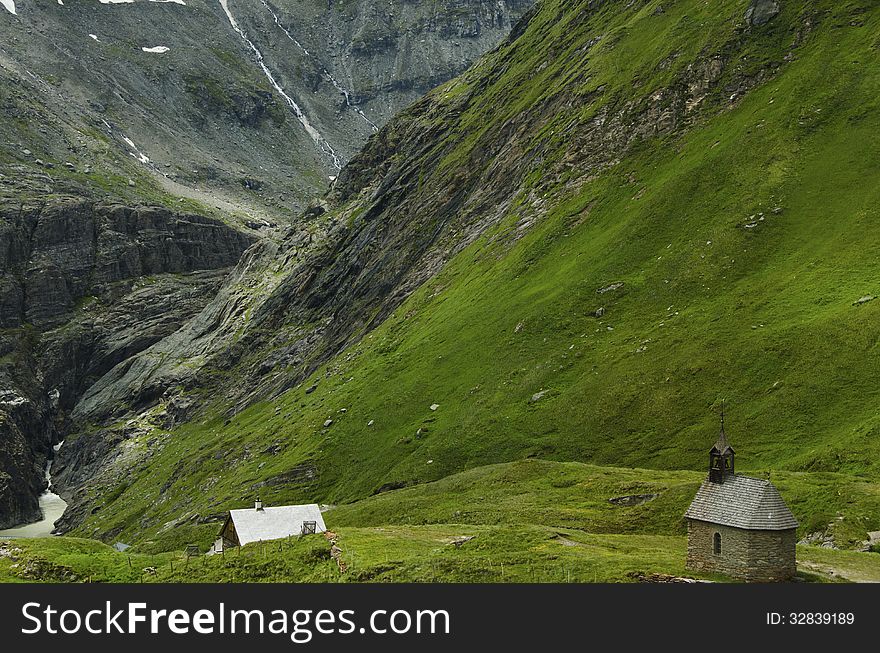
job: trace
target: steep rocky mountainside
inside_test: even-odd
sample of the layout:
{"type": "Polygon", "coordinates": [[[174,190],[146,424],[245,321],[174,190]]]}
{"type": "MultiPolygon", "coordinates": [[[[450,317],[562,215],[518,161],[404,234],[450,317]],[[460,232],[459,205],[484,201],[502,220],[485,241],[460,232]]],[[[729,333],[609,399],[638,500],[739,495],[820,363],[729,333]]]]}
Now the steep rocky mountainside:
{"type": "MultiPolygon", "coordinates": [[[[95,0],[61,3],[20,0],[0,8],[0,230],[0,528],[39,517],[36,497],[45,486],[44,467],[52,446],[83,424],[95,402],[79,400],[110,390],[118,374],[143,364],[132,357],[175,333],[197,314],[187,333],[215,334],[221,341],[239,332],[232,320],[244,321],[247,297],[272,286],[282,276],[249,264],[275,256],[278,232],[335,179],[339,168],[391,115],[498,43],[532,0],[409,2],[399,6],[366,1],[321,3],[215,0],[104,2],[95,0]],[[221,285],[226,272],[258,237],[262,239],[229,282],[221,285]],[[222,287],[222,292],[206,314],[199,314],[222,287]]],[[[58,469],[59,478],[80,482],[133,431],[131,427],[101,432],[105,446],[79,468],[58,469]]],[[[120,388],[121,402],[109,410],[116,414],[154,404],[170,387],[151,383],[128,397],[133,387],[120,388]]],[[[190,350],[176,353],[161,363],[191,367],[190,350]]],[[[186,415],[186,400],[172,409],[167,426],[186,415]]],[[[218,349],[207,343],[203,355],[214,361],[218,349]]]]}
{"type": "Polygon", "coordinates": [[[168,204],[183,196],[222,216],[258,227],[289,221],[334,179],[339,168],[388,117],[440,82],[447,80],[501,40],[532,0],[456,0],[386,3],[364,0],[323,4],[293,0],[204,0],[110,3],[88,0],[65,3],[18,0],[14,13],[0,8],[0,110],[6,115],[0,126],[0,158],[6,196],[90,190],[99,197],[111,190],[130,203],[144,198],[168,204]]]}
{"type": "MultiPolygon", "coordinates": [[[[877,474],[876,423],[869,380],[877,363],[876,244],[867,227],[876,216],[877,141],[877,8],[869,2],[545,0],[521,21],[503,44],[460,77],[441,86],[388,123],[343,170],[327,197],[277,242],[252,247],[211,303],[176,332],[114,369],[88,389],[71,414],[76,435],[62,451],[58,483],[71,504],[63,524],[83,535],[180,545],[187,537],[203,540],[216,513],[259,492],[267,500],[341,502],[442,477],[476,465],[535,457],[661,468],[702,467],[713,403],[726,394],[738,411],[738,442],[750,449],[752,469],[781,468],[806,473],[877,474]]],[[[879,525],[871,519],[847,526],[858,532],[879,525]]]]}
{"type": "Polygon", "coordinates": [[[65,436],[64,416],[88,386],[119,363],[176,330],[211,299],[226,271],[254,239],[215,220],[156,208],[93,204],[79,199],[58,199],[40,204],[7,205],[0,208],[0,382],[0,439],[3,443],[0,491],[0,524],[4,527],[39,516],[35,497],[45,487],[44,469],[52,446],[65,436]]]}
{"type": "MultiPolygon", "coordinates": [[[[272,3],[260,0],[268,13],[256,12],[248,19],[257,34],[271,35],[271,51],[283,54],[282,65],[288,68],[302,67],[302,76],[311,82],[311,90],[318,94],[336,91],[337,114],[356,119],[359,113],[366,126],[381,125],[432,88],[462,72],[474,61],[504,38],[532,4],[532,0],[449,0],[435,2],[389,2],[380,0],[315,2],[308,0],[290,0],[272,3]]],[[[346,160],[361,148],[362,139],[339,143],[346,160]]],[[[352,130],[364,134],[363,123],[352,130]]]]}

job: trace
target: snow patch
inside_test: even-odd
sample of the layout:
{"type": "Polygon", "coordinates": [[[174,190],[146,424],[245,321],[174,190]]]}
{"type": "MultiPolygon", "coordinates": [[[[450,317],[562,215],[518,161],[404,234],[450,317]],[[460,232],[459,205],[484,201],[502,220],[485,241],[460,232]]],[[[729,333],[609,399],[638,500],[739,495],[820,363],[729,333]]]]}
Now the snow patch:
{"type": "Polygon", "coordinates": [[[149,53],[158,53],[160,54],[168,52],[170,48],[163,46],[155,46],[153,47],[142,47],[142,51],[149,53]]]}
{"type": "Polygon", "coordinates": [[[122,135],[122,139],[133,151],[129,152],[130,156],[136,159],[141,163],[145,165],[150,164],[150,160],[147,156],[142,153],[132,140],[123,134],[122,135]]]}
{"type": "Polygon", "coordinates": [[[16,15],[16,9],[14,0],[0,0],[0,4],[2,4],[11,14],[16,15]]]}

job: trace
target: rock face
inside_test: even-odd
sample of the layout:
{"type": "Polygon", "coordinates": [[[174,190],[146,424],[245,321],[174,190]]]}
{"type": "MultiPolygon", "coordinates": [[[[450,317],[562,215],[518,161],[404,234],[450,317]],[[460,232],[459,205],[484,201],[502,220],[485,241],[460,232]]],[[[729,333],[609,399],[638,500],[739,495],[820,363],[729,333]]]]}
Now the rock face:
{"type": "Polygon", "coordinates": [[[29,324],[44,329],[59,325],[80,300],[91,294],[113,293],[112,283],[148,275],[228,267],[235,264],[240,254],[249,243],[249,238],[212,220],[195,215],[176,215],[165,209],[145,207],[134,208],[117,205],[97,205],[77,199],[38,206],[0,208],[0,302],[4,308],[0,321],[0,328],[11,328],[29,324]]]}
{"type": "MultiPolygon", "coordinates": [[[[279,22],[301,47],[287,45],[291,61],[301,61],[303,81],[314,93],[330,92],[336,116],[358,118],[360,110],[370,122],[380,126],[432,88],[462,72],[474,61],[499,43],[533,4],[533,0],[444,0],[438,2],[412,1],[390,4],[381,0],[323,4],[305,0],[288,0],[269,7],[262,17],[256,11],[248,18],[269,34],[279,22]],[[313,57],[303,56],[304,50],[317,55],[313,57]]],[[[342,145],[348,159],[360,149],[361,141],[342,145]]],[[[370,124],[362,120],[355,128],[360,134],[370,124]]]]}
{"type": "MultiPolygon", "coordinates": [[[[189,398],[165,395],[178,378],[193,382],[199,366],[177,369],[165,360],[136,355],[154,347],[194,357],[201,346],[211,362],[228,353],[234,363],[253,342],[233,342],[227,327],[279,290],[260,322],[270,326],[287,297],[278,271],[309,255],[301,273],[312,273],[312,255],[331,256],[326,246],[334,230],[294,231],[282,248],[270,239],[253,248],[226,285],[222,278],[253,239],[212,219],[139,205],[181,195],[201,202],[255,231],[270,231],[286,217],[294,218],[383,123],[433,86],[453,76],[503,39],[534,0],[455,0],[385,3],[374,0],[325,4],[295,0],[221,3],[212,0],[112,3],[85,2],[53,3],[27,0],[0,21],[0,347],[0,527],[38,518],[37,496],[45,486],[44,469],[54,443],[92,422],[161,402],[169,408],[161,420],[185,420],[189,398]]],[[[138,429],[99,428],[69,442],[55,475],[58,489],[71,493],[98,472],[103,461],[138,429]]],[[[268,354],[258,376],[280,361],[300,365],[321,341],[320,328],[295,335],[289,348],[268,354]]],[[[255,393],[279,382],[272,376],[255,393]]]]}
{"type": "Polygon", "coordinates": [[[66,414],[84,390],[114,366],[178,329],[187,319],[203,308],[218,288],[226,269],[234,264],[254,239],[212,219],[155,208],[93,203],[75,199],[60,199],[40,205],[7,205],[0,209],[0,394],[0,528],[39,518],[36,496],[45,488],[45,465],[52,456],[52,446],[66,436],[66,414]]]}
{"type": "Polygon", "coordinates": [[[378,127],[435,85],[456,75],[502,39],[534,0],[423,0],[392,3],[376,0],[325,3],[308,0],[228,0],[227,12],[218,0],[189,0],[185,3],[137,1],[124,3],[74,2],[63,4],[33,0],[22,4],[17,15],[4,15],[0,23],[0,117],[0,150],[19,176],[29,176],[28,190],[40,196],[60,184],[81,184],[104,191],[101,171],[108,171],[136,196],[143,184],[157,180],[167,192],[195,197],[209,205],[246,210],[265,218],[297,215],[378,127]]]}
{"type": "Polygon", "coordinates": [[[748,24],[754,26],[760,26],[766,24],[778,15],[780,11],[780,4],[775,0],[755,0],[748,9],[745,15],[745,19],[748,24]]]}

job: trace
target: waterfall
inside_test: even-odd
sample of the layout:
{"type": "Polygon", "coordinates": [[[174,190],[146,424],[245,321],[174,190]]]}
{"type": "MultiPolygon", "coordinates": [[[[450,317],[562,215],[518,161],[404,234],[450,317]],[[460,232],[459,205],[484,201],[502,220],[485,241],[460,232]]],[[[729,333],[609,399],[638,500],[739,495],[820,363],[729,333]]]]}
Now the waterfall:
{"type": "MultiPolygon", "coordinates": [[[[55,523],[63,514],[68,504],[58,495],[52,491],[51,467],[52,459],[46,462],[45,476],[47,483],[47,488],[39,498],[39,505],[43,516],[39,521],[3,530],[0,530],[0,538],[34,538],[51,536],[55,523]]],[[[57,453],[64,442],[54,445],[53,450],[57,453]]]]}
{"type": "Polygon", "coordinates": [[[222,7],[232,27],[236,32],[247,44],[253,52],[257,61],[265,76],[272,86],[285,100],[303,127],[317,145],[322,152],[330,157],[334,166],[337,170],[341,170],[341,163],[336,153],[324,137],[312,125],[299,106],[284,90],[276,80],[268,68],[260,51],[248,37],[235,19],[228,5],[228,0],[219,0],[222,7]]]}

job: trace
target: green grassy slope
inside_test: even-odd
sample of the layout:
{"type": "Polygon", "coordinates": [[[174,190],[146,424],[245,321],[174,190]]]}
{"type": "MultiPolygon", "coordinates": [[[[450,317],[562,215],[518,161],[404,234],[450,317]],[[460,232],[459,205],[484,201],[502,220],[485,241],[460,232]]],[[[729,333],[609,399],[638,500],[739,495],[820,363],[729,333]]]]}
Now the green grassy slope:
{"type": "Polygon", "coordinates": [[[530,526],[485,527],[454,525],[369,528],[346,528],[337,533],[345,568],[343,572],[330,555],[330,545],[322,536],[312,536],[299,540],[251,545],[221,556],[187,558],[181,553],[156,555],[119,553],[96,541],[67,538],[15,541],[8,550],[11,557],[0,556],[0,582],[632,582],[631,572],[684,574],[685,541],[682,537],[639,535],[596,535],[530,526]],[[463,538],[472,538],[457,547],[452,543],[463,538]]]}
{"type": "MultiPolygon", "coordinates": [[[[245,547],[223,556],[186,557],[182,552],[160,554],[122,554],[94,540],[61,538],[14,541],[0,558],[0,582],[475,582],[633,582],[640,573],[696,577],[685,570],[686,540],[684,536],[591,534],[580,531],[532,526],[479,526],[446,524],[425,526],[345,527],[336,532],[346,568],[342,572],[330,555],[330,544],[321,536],[310,536],[303,540],[245,547]],[[453,542],[472,537],[456,548],[453,542]]],[[[880,571],[875,554],[798,546],[799,576],[802,580],[825,582],[880,582],[880,571]]],[[[721,577],[696,575],[707,580],[726,580],[721,577]]]]}
{"type": "MultiPolygon", "coordinates": [[[[602,533],[680,535],[687,533],[684,513],[705,476],[703,472],[667,471],[605,467],[575,463],[560,463],[535,459],[476,468],[430,483],[385,493],[335,508],[327,513],[328,524],[343,526],[367,526],[446,523],[481,524],[532,524],[602,533]],[[638,495],[654,495],[653,499],[637,505],[614,504],[609,500],[638,495]]],[[[773,480],[799,521],[801,534],[828,530],[840,546],[860,545],[880,511],[880,485],[841,474],[780,472],[774,475],[773,480]]]]}
{"type": "MultiPolygon", "coordinates": [[[[389,492],[326,511],[325,522],[336,535],[344,570],[330,557],[330,544],[321,536],[256,544],[227,552],[224,556],[187,558],[181,551],[181,533],[141,543],[122,555],[98,541],[68,537],[0,542],[0,582],[597,582],[632,582],[636,573],[692,576],[684,568],[686,541],[682,515],[702,477],[701,473],[611,468],[574,463],[529,460],[472,469],[429,484],[389,492]],[[612,504],[609,499],[646,493],[656,497],[638,505],[612,504]]],[[[836,474],[786,473],[775,480],[799,519],[825,519],[839,543],[861,532],[863,517],[880,513],[880,487],[836,474]]],[[[803,580],[880,581],[880,554],[800,546],[797,553],[803,580]]],[[[183,533],[206,548],[219,524],[205,524],[183,533]]]]}
{"type": "MultiPolygon", "coordinates": [[[[870,1],[783,2],[783,13],[763,30],[742,31],[743,0],[706,3],[684,0],[627,7],[612,1],[591,13],[573,1],[547,0],[522,37],[491,56],[469,74],[435,92],[438,103],[460,91],[458,85],[481,89],[454,125],[443,163],[424,183],[442,183],[445,174],[465,174],[469,155],[507,119],[542,106],[547,109],[522,149],[532,148],[531,170],[506,220],[457,256],[378,328],[298,388],[225,419],[220,411],[175,430],[155,458],[78,529],[78,534],[112,532],[130,540],[162,540],[170,547],[199,536],[198,517],[249,503],[256,492],[272,503],[303,500],[344,503],[368,496],[384,486],[398,487],[433,480],[476,466],[531,457],[663,470],[703,470],[715,434],[720,397],[729,400],[729,430],[741,471],[771,471],[781,484],[804,482],[804,528],[821,530],[846,511],[847,544],[880,527],[877,510],[858,511],[835,495],[835,484],[874,486],[880,471],[880,424],[876,410],[880,300],[854,306],[865,295],[880,294],[880,241],[877,231],[880,167],[880,67],[876,66],[880,10],[870,1]],[[736,55],[724,74],[765,71],[765,82],[730,105],[723,78],[705,101],[706,113],[688,130],[641,142],[616,164],[574,184],[575,169],[560,177],[544,174],[568,155],[572,134],[557,129],[574,119],[587,121],[603,107],[668,84],[695,57],[713,54],[736,55]],[[518,209],[538,195],[545,210],[530,231],[517,232],[518,209]],[[598,101],[567,110],[565,101],[605,86],[598,101]],[[573,60],[597,33],[604,36],[586,61],[573,60]],[[625,285],[601,294],[613,282],[625,285]]],[[[671,477],[659,472],[649,483],[669,483],[671,477]]],[[[417,519],[442,519],[426,509],[417,519]]]]}

